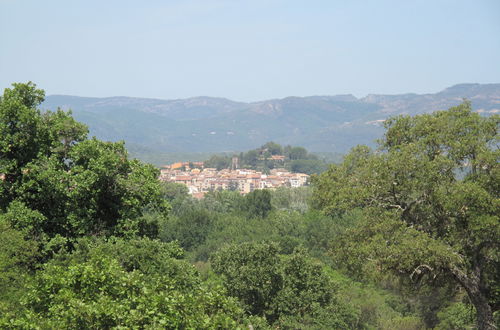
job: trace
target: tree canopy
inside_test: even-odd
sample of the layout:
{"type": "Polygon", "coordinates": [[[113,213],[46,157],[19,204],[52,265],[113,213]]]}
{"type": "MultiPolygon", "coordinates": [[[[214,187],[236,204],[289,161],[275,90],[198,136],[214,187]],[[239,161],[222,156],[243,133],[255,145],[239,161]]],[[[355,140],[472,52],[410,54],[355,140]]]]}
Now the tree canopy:
{"type": "Polygon", "coordinates": [[[73,119],[70,114],[60,110],[42,113],[37,107],[43,100],[44,93],[31,83],[14,85],[13,89],[6,89],[4,95],[0,100],[0,172],[4,176],[0,183],[0,209],[10,214],[9,219],[14,227],[33,226],[35,230],[49,238],[59,235],[69,238],[87,235],[124,235],[141,233],[143,229],[142,215],[145,207],[153,208],[163,212],[168,211],[168,205],[162,197],[161,189],[157,180],[158,172],[154,167],[129,159],[123,143],[102,142],[94,138],[87,140],[87,128],[73,119]],[[27,212],[35,212],[37,221],[31,221],[28,225],[25,218],[20,219],[27,212]]]}
{"type": "Polygon", "coordinates": [[[168,196],[183,193],[162,188],[158,179],[159,171],[154,167],[129,158],[123,142],[111,143],[87,137],[87,127],[75,121],[70,113],[59,110],[42,112],[38,107],[45,96],[32,82],[25,84],[13,84],[13,89],[6,89],[0,101],[0,328],[236,328],[246,323],[243,311],[235,299],[227,296],[222,287],[202,282],[197,271],[183,257],[183,250],[175,243],[167,243],[150,239],[157,237],[170,208],[168,196]]]}
{"type": "Polygon", "coordinates": [[[346,156],[342,164],[332,165],[328,171],[315,178],[314,204],[328,215],[341,214],[353,208],[362,208],[367,216],[363,225],[353,230],[347,244],[341,247],[347,256],[371,259],[380,267],[406,274],[413,280],[446,276],[454,280],[464,288],[477,312],[478,327],[482,329],[495,329],[492,313],[499,305],[498,271],[500,267],[498,250],[500,233],[499,216],[500,212],[499,193],[500,176],[498,134],[499,116],[483,117],[472,111],[470,102],[466,102],[448,110],[413,117],[401,116],[389,119],[385,123],[386,132],[378,150],[373,151],[363,146],[356,147],[346,156]]]}
{"type": "Polygon", "coordinates": [[[232,158],[237,156],[240,168],[249,168],[260,171],[267,172],[274,168],[285,168],[295,173],[302,173],[311,174],[323,172],[327,167],[327,163],[325,159],[319,159],[315,154],[308,152],[304,147],[293,147],[289,145],[283,147],[281,145],[271,141],[266,143],[257,149],[250,150],[239,155],[224,154],[220,155],[213,155],[203,163],[207,167],[211,167],[219,169],[230,168],[232,164],[232,158]],[[283,156],[274,159],[273,156],[283,156]]]}
{"type": "MultiPolygon", "coordinates": [[[[243,196],[236,191],[213,191],[200,200],[191,197],[184,185],[159,183],[157,169],[130,158],[123,144],[87,138],[88,128],[74,120],[69,110],[43,111],[38,108],[45,94],[32,83],[12,85],[0,99],[0,328],[69,328],[276,329],[472,329],[474,321],[480,329],[494,329],[499,307],[499,179],[498,116],[482,117],[472,111],[469,102],[445,111],[413,117],[397,117],[386,120],[386,133],[375,151],[363,145],[353,149],[343,161],[313,179],[313,185],[296,189],[258,190],[243,196]]],[[[268,160],[277,154],[285,156],[285,165],[314,169],[319,161],[304,149],[270,143],[240,157],[266,169],[274,165],[268,160]]],[[[274,157],[280,165],[283,157],[274,157]]]]}
{"type": "Polygon", "coordinates": [[[349,324],[349,311],[342,309],[336,304],[334,284],[320,263],[315,262],[302,251],[296,250],[290,255],[280,255],[278,245],[274,243],[244,243],[239,245],[227,246],[216,253],[211,260],[215,272],[222,275],[224,283],[230,294],[241,299],[245,307],[251,314],[265,317],[269,322],[277,327],[292,328],[300,327],[310,322],[310,326],[321,328],[351,328],[353,324],[349,324]],[[321,317],[323,313],[330,315],[326,318],[321,317]]]}

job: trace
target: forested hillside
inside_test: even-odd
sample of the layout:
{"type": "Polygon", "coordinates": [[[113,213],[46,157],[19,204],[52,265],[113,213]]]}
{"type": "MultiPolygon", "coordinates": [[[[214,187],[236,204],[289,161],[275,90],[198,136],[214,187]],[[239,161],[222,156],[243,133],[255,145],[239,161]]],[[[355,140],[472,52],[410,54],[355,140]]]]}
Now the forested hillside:
{"type": "MultiPolygon", "coordinates": [[[[460,84],[437,93],[389,95],[369,95],[360,99],[351,95],[292,97],[254,102],[237,102],[221,98],[203,97],[175,100],[165,100],[124,97],[93,98],[57,95],[49,96],[41,106],[48,109],[72,109],[76,119],[88,125],[91,133],[101,139],[113,141],[124,140],[135,156],[144,160],[153,161],[158,165],[168,163],[170,152],[210,152],[214,153],[250,150],[269,141],[285,145],[299,145],[313,152],[331,152],[344,153],[358,144],[374,145],[374,141],[383,135],[382,121],[390,116],[402,114],[415,115],[445,109],[460,104],[464,98],[470,99],[475,110],[485,114],[500,113],[500,84],[460,84]]],[[[195,155],[182,160],[201,160],[195,155]]]]}
{"type": "MultiPolygon", "coordinates": [[[[314,176],[310,187],[257,190],[244,196],[232,191],[209,192],[201,201],[191,198],[184,185],[160,182],[155,167],[130,158],[124,144],[88,138],[88,128],[63,111],[40,111],[45,93],[30,82],[6,89],[0,99],[0,329],[98,329],[102,328],[233,329],[477,329],[497,329],[500,320],[499,253],[500,176],[499,115],[483,117],[473,111],[468,101],[444,111],[418,115],[393,117],[384,123],[385,132],[376,149],[358,145],[341,162],[314,176]]],[[[265,149],[272,155],[277,146],[270,144],[265,149]]]]}
{"type": "Polygon", "coordinates": [[[250,150],[246,152],[236,153],[217,154],[204,161],[204,166],[217,169],[218,170],[231,168],[233,159],[237,157],[237,164],[239,168],[246,168],[260,171],[268,174],[270,170],[276,168],[284,168],[295,173],[318,174],[326,170],[328,162],[338,161],[342,158],[339,154],[334,160],[331,154],[328,160],[325,158],[321,159],[316,155],[307,151],[305,148],[296,146],[282,146],[271,141],[264,144],[259,148],[250,150]]]}

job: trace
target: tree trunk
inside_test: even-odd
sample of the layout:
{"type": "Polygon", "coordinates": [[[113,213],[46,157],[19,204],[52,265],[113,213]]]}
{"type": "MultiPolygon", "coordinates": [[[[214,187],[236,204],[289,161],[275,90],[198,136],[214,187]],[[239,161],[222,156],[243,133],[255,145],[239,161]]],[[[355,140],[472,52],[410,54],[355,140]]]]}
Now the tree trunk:
{"type": "Polygon", "coordinates": [[[452,274],[460,284],[466,291],[472,304],[473,304],[476,310],[477,326],[479,330],[496,330],[497,328],[493,319],[493,314],[487,298],[481,289],[480,278],[477,274],[469,275],[457,268],[452,269],[452,274]]]}

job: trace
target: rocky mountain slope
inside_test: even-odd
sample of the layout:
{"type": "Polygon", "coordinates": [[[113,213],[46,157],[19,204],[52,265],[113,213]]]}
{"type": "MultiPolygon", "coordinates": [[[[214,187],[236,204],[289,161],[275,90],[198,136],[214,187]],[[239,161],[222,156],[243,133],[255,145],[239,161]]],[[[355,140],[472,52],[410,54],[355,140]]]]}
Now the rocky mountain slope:
{"type": "Polygon", "coordinates": [[[371,144],[383,131],[381,124],[386,117],[402,114],[416,114],[445,109],[458,104],[465,98],[471,100],[474,109],[486,115],[500,112],[500,84],[459,84],[434,94],[370,95],[359,99],[351,95],[292,97],[249,103],[237,102],[222,98],[203,97],[175,100],[165,100],[124,97],[94,98],[59,95],[48,96],[41,107],[45,109],[71,109],[77,119],[89,125],[92,135],[108,140],[125,140],[130,148],[166,152],[214,152],[248,150],[271,140],[281,144],[301,145],[313,151],[344,152],[356,144],[371,144]]]}

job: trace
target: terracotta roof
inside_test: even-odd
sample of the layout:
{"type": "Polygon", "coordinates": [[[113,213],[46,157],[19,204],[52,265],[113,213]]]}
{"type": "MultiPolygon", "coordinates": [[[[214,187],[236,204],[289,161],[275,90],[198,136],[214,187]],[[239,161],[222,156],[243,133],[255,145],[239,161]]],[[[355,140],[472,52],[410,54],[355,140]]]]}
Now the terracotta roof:
{"type": "Polygon", "coordinates": [[[192,177],[188,176],[176,176],[175,179],[175,181],[191,181],[192,177]]]}

